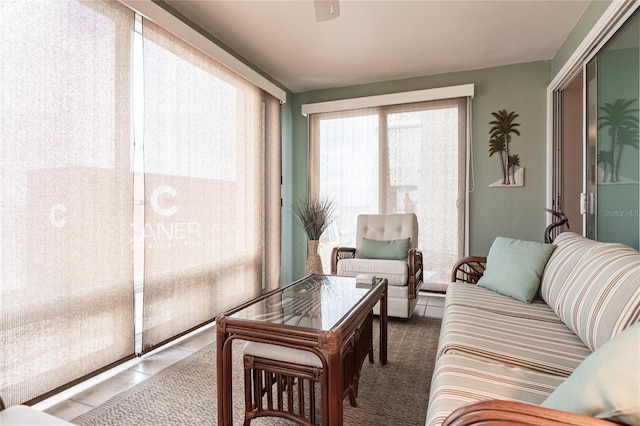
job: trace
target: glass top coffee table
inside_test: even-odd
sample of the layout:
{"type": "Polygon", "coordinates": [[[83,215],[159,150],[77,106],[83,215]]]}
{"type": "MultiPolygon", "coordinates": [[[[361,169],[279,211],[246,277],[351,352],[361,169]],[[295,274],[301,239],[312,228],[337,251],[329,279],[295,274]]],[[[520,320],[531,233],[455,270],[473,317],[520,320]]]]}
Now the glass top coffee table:
{"type": "Polygon", "coordinates": [[[272,291],[220,316],[216,320],[218,420],[219,425],[232,425],[232,342],[237,339],[267,343],[271,343],[312,352],[326,361],[328,377],[328,415],[323,416],[323,424],[342,425],[344,389],[342,355],[354,333],[365,323],[376,303],[380,300],[380,362],[383,366],[387,360],[387,279],[377,279],[370,287],[362,288],[358,287],[354,278],[325,275],[310,275],[293,283],[272,291]]]}

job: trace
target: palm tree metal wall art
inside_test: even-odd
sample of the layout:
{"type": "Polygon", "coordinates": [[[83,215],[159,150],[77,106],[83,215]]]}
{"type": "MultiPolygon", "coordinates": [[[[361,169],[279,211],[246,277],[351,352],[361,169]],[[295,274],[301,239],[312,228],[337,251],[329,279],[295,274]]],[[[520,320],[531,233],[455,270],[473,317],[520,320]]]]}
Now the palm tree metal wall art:
{"type": "Polygon", "coordinates": [[[520,157],[516,154],[510,156],[510,144],[512,140],[512,135],[521,135],[518,129],[519,123],[514,122],[515,118],[519,116],[514,111],[508,112],[504,109],[492,113],[494,119],[489,124],[493,126],[490,128],[489,153],[490,157],[495,154],[499,154],[502,174],[502,185],[511,185],[516,183],[515,169],[520,166],[520,157]]]}
{"type": "Polygon", "coordinates": [[[511,172],[511,179],[514,184],[516,183],[515,172],[515,168],[520,166],[520,159],[518,154],[514,154],[514,155],[509,156],[508,161],[509,168],[511,172]]]}
{"type": "Polygon", "coordinates": [[[602,114],[599,118],[599,124],[598,129],[609,128],[609,135],[611,138],[610,150],[599,150],[598,154],[598,163],[604,163],[604,171],[603,182],[606,182],[607,172],[607,165],[611,165],[611,172],[609,176],[609,182],[620,182],[620,163],[624,146],[629,146],[636,149],[639,149],[638,130],[639,123],[638,112],[638,108],[632,108],[637,99],[628,100],[619,98],[611,103],[605,103],[600,109],[602,114]]]}

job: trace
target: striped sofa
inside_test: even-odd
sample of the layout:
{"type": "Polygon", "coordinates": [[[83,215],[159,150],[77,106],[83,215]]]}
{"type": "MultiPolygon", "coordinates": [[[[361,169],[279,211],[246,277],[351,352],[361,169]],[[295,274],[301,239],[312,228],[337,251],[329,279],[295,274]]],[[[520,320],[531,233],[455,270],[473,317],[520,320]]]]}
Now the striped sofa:
{"type": "MultiPolygon", "coordinates": [[[[571,413],[539,407],[545,400],[590,354],[626,328],[640,321],[640,253],[624,245],[596,242],[567,231],[559,235],[554,242],[557,246],[547,263],[543,273],[538,297],[528,304],[469,283],[451,283],[448,287],[436,362],[431,385],[426,425],[457,424],[472,424],[484,420],[513,422],[516,418],[524,424],[544,424],[543,420],[563,424],[601,424],[602,420],[571,413]]],[[[481,274],[482,258],[473,258],[465,274],[474,283],[481,274]]]]}

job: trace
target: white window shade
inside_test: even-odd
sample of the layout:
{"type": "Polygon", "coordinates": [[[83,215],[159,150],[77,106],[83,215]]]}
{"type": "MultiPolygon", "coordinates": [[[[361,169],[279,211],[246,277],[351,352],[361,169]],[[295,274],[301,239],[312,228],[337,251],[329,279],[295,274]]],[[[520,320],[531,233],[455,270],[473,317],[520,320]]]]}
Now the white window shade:
{"type": "Polygon", "coordinates": [[[144,94],[144,223],[139,225],[136,239],[144,242],[144,295],[142,349],[147,351],[173,337],[212,320],[217,315],[259,295],[264,287],[271,288],[279,284],[280,186],[279,102],[198,50],[151,22],[143,20],[144,94]]]}
{"type": "Polygon", "coordinates": [[[419,246],[428,262],[427,269],[438,273],[432,279],[438,282],[448,281],[452,266],[465,252],[467,101],[466,97],[444,100],[316,114],[310,115],[310,171],[309,192],[312,197],[331,199],[336,203],[337,217],[332,226],[321,238],[319,251],[323,259],[325,271],[329,271],[329,255],[334,246],[355,246],[356,220],[359,214],[417,213],[419,225],[419,246]]]}
{"type": "Polygon", "coordinates": [[[3,1],[0,11],[0,88],[1,92],[0,143],[2,149],[0,191],[0,267],[0,393],[8,406],[28,401],[134,354],[133,269],[131,236],[132,174],[130,167],[130,49],[134,15],[119,3],[66,1],[3,1]]]}
{"type": "Polygon", "coordinates": [[[0,119],[0,233],[0,394],[8,406],[38,401],[135,355],[137,340],[135,324],[140,327],[145,350],[160,345],[279,284],[280,260],[280,102],[221,64],[149,22],[143,30],[141,17],[116,1],[5,1],[0,9],[0,101],[3,113],[0,119]]]}
{"type": "Polygon", "coordinates": [[[217,61],[232,71],[278,99],[283,103],[287,103],[286,92],[259,73],[201,34],[151,0],[117,0],[133,10],[139,13],[149,20],[159,25],[179,38],[217,61]]]}

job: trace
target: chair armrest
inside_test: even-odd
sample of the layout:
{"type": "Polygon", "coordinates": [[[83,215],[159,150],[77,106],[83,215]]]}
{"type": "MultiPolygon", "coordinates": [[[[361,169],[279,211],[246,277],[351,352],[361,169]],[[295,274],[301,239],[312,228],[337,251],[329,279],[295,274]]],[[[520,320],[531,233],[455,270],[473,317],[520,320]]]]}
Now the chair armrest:
{"type": "Polygon", "coordinates": [[[485,271],[487,258],[485,257],[480,257],[474,256],[472,257],[465,257],[460,259],[454,266],[452,270],[451,281],[454,282],[462,282],[476,284],[485,271]]]}
{"type": "Polygon", "coordinates": [[[546,408],[535,405],[512,401],[496,400],[488,400],[462,406],[451,413],[444,422],[442,426],[454,426],[499,424],[538,425],[611,426],[619,424],[593,417],[546,408]]]}
{"type": "Polygon", "coordinates": [[[408,264],[408,287],[409,299],[414,299],[418,297],[418,293],[423,282],[423,253],[418,249],[409,249],[407,262],[408,264]]]}
{"type": "MultiPolygon", "coordinates": [[[[413,299],[417,298],[419,290],[423,281],[423,255],[421,251],[417,249],[410,249],[408,253],[407,264],[408,262],[408,276],[409,298],[413,299]]],[[[333,275],[337,274],[337,264],[341,259],[354,258],[356,249],[351,247],[335,247],[332,249],[331,260],[331,274],[333,275]]]]}
{"type": "Polygon", "coordinates": [[[337,265],[339,260],[349,258],[354,258],[356,249],[351,247],[335,247],[332,249],[331,260],[331,274],[336,276],[337,272],[337,265]]]}

